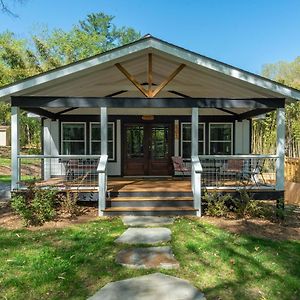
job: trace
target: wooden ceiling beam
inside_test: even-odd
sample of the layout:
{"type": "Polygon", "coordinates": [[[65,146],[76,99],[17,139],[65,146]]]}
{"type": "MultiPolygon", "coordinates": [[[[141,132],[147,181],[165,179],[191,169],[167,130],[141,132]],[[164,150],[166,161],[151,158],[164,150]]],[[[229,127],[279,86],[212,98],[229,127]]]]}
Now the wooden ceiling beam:
{"type": "Polygon", "coordinates": [[[149,53],[148,56],[148,72],[147,76],[148,80],[148,91],[149,97],[152,97],[152,92],[153,76],[152,59],[152,53],[149,53]]]}
{"type": "Polygon", "coordinates": [[[181,64],[171,75],[170,73],[170,76],[163,81],[156,89],[152,91],[151,96],[154,97],[171,81],[175,78],[175,77],[185,66],[185,64],[181,64]]]}
{"type": "Polygon", "coordinates": [[[149,98],[149,94],[147,90],[136,80],[134,76],[129,73],[120,63],[115,64],[115,66],[124,74],[127,79],[135,85],[137,89],[141,91],[147,98],[149,98]]]}

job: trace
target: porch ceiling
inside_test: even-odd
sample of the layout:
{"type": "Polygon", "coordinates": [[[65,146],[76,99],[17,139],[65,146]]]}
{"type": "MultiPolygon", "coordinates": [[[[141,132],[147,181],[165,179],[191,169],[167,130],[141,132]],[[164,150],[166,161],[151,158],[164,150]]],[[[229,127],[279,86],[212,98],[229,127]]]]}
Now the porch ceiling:
{"type": "Polygon", "coordinates": [[[300,99],[300,92],[256,75],[225,64],[170,44],[150,36],[125,46],[117,48],[94,57],[47,72],[2,88],[0,90],[0,100],[9,100],[11,96],[39,96],[98,97],[115,96],[128,98],[133,97],[143,97],[142,93],[128,80],[115,65],[120,64],[141,84],[147,88],[148,77],[148,62],[149,54],[152,55],[153,87],[157,86],[169,77],[180,65],[185,64],[184,68],[158,93],[157,98],[175,97],[210,98],[275,98],[300,99]]]}
{"type": "MultiPolygon", "coordinates": [[[[154,85],[158,85],[166,78],[182,63],[186,63],[184,60],[163,55],[160,52],[149,49],[144,53],[139,53],[130,58],[125,57],[121,60],[111,62],[109,65],[98,65],[93,67],[88,71],[83,71],[76,74],[66,76],[62,78],[56,79],[49,83],[34,87],[25,92],[16,93],[16,95],[33,96],[66,96],[89,97],[103,97],[121,92],[117,97],[143,97],[142,93],[116,68],[115,63],[118,62],[136,78],[138,82],[147,86],[147,71],[148,53],[153,52],[153,81],[154,85]]],[[[256,88],[249,84],[223,74],[202,67],[191,65],[186,65],[186,67],[156,96],[160,98],[171,97],[181,97],[176,92],[190,97],[217,98],[245,98],[278,97],[278,94],[261,88],[256,88]]]]}

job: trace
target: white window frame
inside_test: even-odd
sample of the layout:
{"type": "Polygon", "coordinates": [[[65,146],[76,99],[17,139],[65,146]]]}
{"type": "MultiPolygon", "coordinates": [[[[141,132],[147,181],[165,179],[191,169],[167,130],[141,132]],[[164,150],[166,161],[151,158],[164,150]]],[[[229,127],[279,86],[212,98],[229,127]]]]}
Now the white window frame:
{"type": "MultiPolygon", "coordinates": [[[[115,142],[115,122],[109,122],[106,124],[111,125],[112,123],[113,129],[113,133],[112,140],[107,140],[107,142],[112,142],[113,144],[113,157],[109,157],[108,160],[111,161],[115,161],[115,156],[116,158],[115,151],[116,147],[115,142]]],[[[90,122],[89,139],[89,147],[91,155],[92,153],[92,142],[97,142],[101,143],[101,140],[92,140],[92,125],[94,124],[99,125],[102,123],[98,122],[90,122]]]]}
{"type": "MultiPolygon", "coordinates": [[[[184,140],[183,137],[183,129],[184,125],[192,125],[192,123],[190,122],[181,122],[181,126],[180,145],[180,151],[182,158],[183,156],[183,143],[186,142],[192,142],[192,140],[184,140]]],[[[203,140],[199,140],[199,136],[198,139],[198,143],[201,142],[203,142],[203,155],[205,155],[205,146],[206,134],[205,136],[206,130],[205,131],[206,124],[203,122],[197,124],[199,125],[203,125],[203,140]]],[[[190,160],[190,158],[183,158],[186,160],[190,160]]],[[[199,148],[198,151],[199,153],[199,148]]]]}
{"type": "Polygon", "coordinates": [[[86,155],[86,138],[87,134],[86,133],[86,123],[84,122],[61,122],[61,149],[61,154],[64,153],[63,150],[64,145],[63,147],[64,142],[84,142],[84,155],[86,155]],[[84,140],[64,140],[63,137],[63,130],[64,124],[83,124],[84,126],[84,140]]]}
{"type": "Polygon", "coordinates": [[[214,123],[209,123],[209,154],[211,154],[211,142],[228,142],[226,143],[230,142],[231,144],[231,151],[230,155],[233,155],[233,123],[229,122],[212,122],[214,123]],[[231,137],[230,141],[228,140],[211,140],[211,125],[230,125],[231,129],[231,137]]]}

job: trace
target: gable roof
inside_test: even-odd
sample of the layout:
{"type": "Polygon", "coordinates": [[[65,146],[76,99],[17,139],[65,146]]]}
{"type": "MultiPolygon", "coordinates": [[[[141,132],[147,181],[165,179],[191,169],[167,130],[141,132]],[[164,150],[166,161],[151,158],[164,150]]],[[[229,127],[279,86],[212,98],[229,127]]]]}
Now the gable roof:
{"type": "MultiPolygon", "coordinates": [[[[255,95],[259,95],[265,97],[283,97],[289,100],[300,100],[300,91],[263,77],[218,61],[185,49],[161,40],[157,38],[148,35],[134,42],[68,65],[18,81],[0,88],[0,100],[8,100],[10,96],[17,95],[41,95],[43,90],[46,93],[51,93],[56,86],[64,85],[77,79],[92,73],[98,70],[107,70],[108,67],[114,67],[115,63],[126,61],[135,60],[149,52],[157,54],[161,58],[174,63],[177,60],[187,65],[191,69],[203,71],[207,76],[211,76],[211,82],[214,80],[222,80],[226,83],[234,84],[242,92],[241,88],[251,90],[255,95]]],[[[116,78],[115,83],[120,82],[120,78],[116,78]]],[[[194,96],[199,96],[196,90],[194,96]]],[[[122,77],[118,70],[114,70],[122,77]]],[[[197,77],[194,72],[192,77],[197,77]]],[[[171,63],[169,69],[173,66],[171,63]]]]}

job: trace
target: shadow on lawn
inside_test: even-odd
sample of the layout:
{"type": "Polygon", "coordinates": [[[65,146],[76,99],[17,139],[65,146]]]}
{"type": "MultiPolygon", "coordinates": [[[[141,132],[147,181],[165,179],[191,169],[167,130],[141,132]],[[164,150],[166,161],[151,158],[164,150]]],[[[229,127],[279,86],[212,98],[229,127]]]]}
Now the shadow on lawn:
{"type": "Polygon", "coordinates": [[[35,299],[43,296],[43,299],[68,299],[72,298],[83,299],[92,294],[107,283],[130,277],[151,273],[145,270],[135,271],[122,267],[115,262],[116,253],[120,248],[113,241],[125,230],[118,220],[110,221],[97,221],[89,223],[83,226],[64,229],[36,231],[20,230],[11,231],[0,229],[1,240],[0,247],[0,259],[6,260],[6,271],[4,265],[0,270],[7,275],[1,283],[4,290],[3,295],[10,298],[6,291],[13,290],[13,298],[20,298],[35,299]]]}
{"type": "Polygon", "coordinates": [[[268,299],[284,299],[295,300],[300,298],[300,289],[299,285],[300,275],[300,243],[295,241],[274,241],[247,236],[241,236],[225,232],[210,225],[204,225],[200,223],[202,221],[189,221],[188,225],[191,230],[181,228],[179,231],[174,230],[173,238],[178,238],[183,244],[177,242],[173,242],[173,248],[176,255],[183,257],[185,269],[193,269],[194,276],[185,271],[185,279],[191,280],[197,286],[208,296],[208,299],[217,299],[221,294],[221,299],[265,299],[264,296],[268,299]],[[213,279],[207,286],[203,286],[203,282],[197,278],[199,271],[204,269],[202,276],[213,279]]]}

